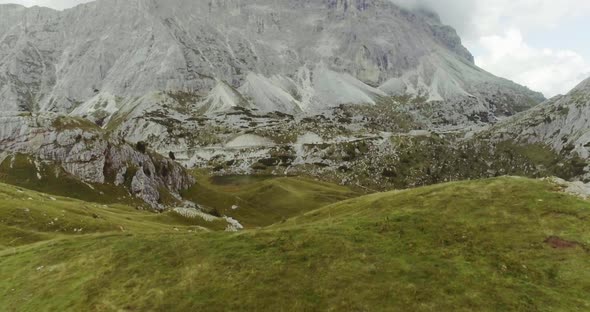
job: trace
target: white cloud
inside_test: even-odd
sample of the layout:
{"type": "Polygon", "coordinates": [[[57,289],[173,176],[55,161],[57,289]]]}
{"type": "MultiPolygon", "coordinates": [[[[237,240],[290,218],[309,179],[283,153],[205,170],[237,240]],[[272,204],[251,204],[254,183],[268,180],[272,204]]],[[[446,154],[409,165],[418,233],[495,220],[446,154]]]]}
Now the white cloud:
{"type": "Polygon", "coordinates": [[[566,19],[571,18],[590,15],[590,1],[584,0],[501,0],[487,1],[477,0],[479,4],[472,23],[475,27],[480,35],[487,35],[510,28],[517,28],[525,32],[539,30],[544,30],[555,27],[566,19]]]}
{"type": "Polygon", "coordinates": [[[427,8],[438,13],[445,22],[455,27],[462,36],[469,40],[483,36],[502,33],[508,28],[517,28],[525,32],[554,27],[565,19],[580,16],[590,16],[590,0],[562,0],[558,1],[552,0],[390,0],[395,3],[410,8],[427,8]]]}
{"type": "Polygon", "coordinates": [[[91,0],[0,0],[0,4],[9,3],[13,3],[20,4],[26,6],[35,6],[33,5],[48,7],[61,10],[72,7],[78,4],[93,1],[91,0]]]}
{"type": "Polygon", "coordinates": [[[426,8],[439,14],[444,23],[450,24],[461,34],[465,35],[469,29],[472,29],[474,11],[475,13],[478,9],[479,5],[478,1],[470,0],[449,0],[445,1],[441,0],[390,0],[393,2],[403,7],[410,9],[419,9],[426,8]]]}
{"type": "MultiPolygon", "coordinates": [[[[391,0],[394,2],[410,8],[428,8],[438,13],[444,22],[456,28],[468,47],[475,51],[476,64],[492,73],[515,81],[550,96],[567,92],[584,79],[590,77],[590,55],[584,56],[566,47],[558,49],[546,49],[559,38],[548,38],[545,46],[534,47],[527,43],[526,36],[556,28],[566,20],[584,17],[590,18],[590,1],[585,0],[462,0],[391,0]]],[[[588,42],[585,29],[581,29],[577,35],[581,42],[588,42]]],[[[586,29],[590,29],[589,21],[586,29]]]]}
{"type": "Polygon", "coordinates": [[[542,92],[549,97],[554,95],[566,93],[590,75],[590,63],[579,54],[573,51],[567,50],[537,49],[530,46],[525,42],[520,31],[516,29],[510,29],[505,34],[480,37],[479,41],[484,53],[476,57],[477,65],[492,72],[497,75],[508,78],[542,92]]]}

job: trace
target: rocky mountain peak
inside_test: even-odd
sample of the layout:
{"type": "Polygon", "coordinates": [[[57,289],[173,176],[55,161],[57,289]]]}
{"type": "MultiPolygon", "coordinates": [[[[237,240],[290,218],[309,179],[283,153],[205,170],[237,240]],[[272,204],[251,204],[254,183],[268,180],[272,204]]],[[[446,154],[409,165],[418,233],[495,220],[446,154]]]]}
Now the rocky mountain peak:
{"type": "Polygon", "coordinates": [[[99,0],[61,11],[38,8],[18,9],[18,14],[5,12],[14,10],[0,9],[0,15],[11,16],[0,20],[0,99],[3,110],[72,112],[100,95],[119,99],[120,106],[155,92],[187,92],[194,98],[217,92],[218,80],[238,91],[246,90],[249,94],[236,94],[251,102],[246,105],[272,111],[314,113],[338,104],[370,104],[382,97],[399,95],[424,96],[431,102],[443,102],[437,106],[447,122],[462,122],[477,115],[506,115],[537,102],[538,96],[524,88],[486,73],[473,64],[473,58],[453,29],[442,24],[437,16],[431,13],[406,11],[386,0],[342,0],[308,1],[268,0],[252,1],[221,0],[200,1],[178,0],[99,0]],[[510,97],[511,107],[493,101],[498,94],[510,97]],[[348,87],[343,93],[341,85],[320,80],[335,76],[348,87]],[[261,93],[254,89],[260,87],[273,92],[261,93]]]}
{"type": "Polygon", "coordinates": [[[590,78],[587,78],[575,87],[572,91],[573,92],[584,92],[590,95],[590,78]]]}

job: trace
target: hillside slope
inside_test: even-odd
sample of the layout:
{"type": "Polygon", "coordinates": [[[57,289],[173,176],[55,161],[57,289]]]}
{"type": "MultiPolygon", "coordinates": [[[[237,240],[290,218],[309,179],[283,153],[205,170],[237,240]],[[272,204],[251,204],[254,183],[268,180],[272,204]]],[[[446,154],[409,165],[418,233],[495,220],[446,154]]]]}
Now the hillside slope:
{"type": "Polygon", "coordinates": [[[114,203],[109,205],[40,193],[23,188],[0,183],[0,250],[57,240],[97,235],[128,235],[134,233],[175,233],[179,230],[185,231],[205,231],[213,229],[223,229],[225,225],[196,219],[187,219],[171,211],[159,214],[137,210],[131,206],[119,203],[114,203]]]}
{"type": "Polygon", "coordinates": [[[246,176],[224,176],[210,177],[206,174],[197,174],[197,181],[195,185],[182,193],[185,198],[197,203],[208,210],[234,218],[247,228],[252,228],[270,225],[321,207],[361,195],[347,187],[300,177],[246,176]]]}
{"type": "Polygon", "coordinates": [[[14,164],[13,170],[22,174],[6,177],[5,168],[0,169],[0,178],[14,184],[45,190],[52,194],[37,192],[23,187],[0,183],[0,249],[25,245],[36,242],[82,235],[106,233],[163,233],[181,230],[226,230],[229,223],[234,222],[247,229],[270,225],[321,207],[358,196],[356,192],[344,187],[297,177],[219,177],[212,179],[198,174],[198,184],[182,192],[185,197],[200,204],[195,207],[185,206],[177,207],[173,206],[166,210],[158,213],[150,213],[137,210],[139,203],[131,198],[131,195],[111,186],[87,185],[77,180],[66,177],[44,179],[38,180],[36,176],[27,176],[22,173],[27,171],[27,159],[21,159],[14,164]],[[75,199],[71,197],[83,198],[85,200],[75,199]],[[64,197],[55,194],[69,196],[64,197]]]}
{"type": "Polygon", "coordinates": [[[508,119],[492,128],[498,135],[511,136],[521,141],[534,142],[541,142],[553,147],[556,151],[575,154],[585,159],[590,158],[590,77],[577,86],[566,95],[557,96],[530,110],[508,119]]]}
{"type": "Polygon", "coordinates": [[[507,119],[479,135],[486,136],[499,140],[511,140],[526,144],[543,144],[549,147],[559,154],[562,159],[578,159],[579,167],[585,167],[584,172],[579,175],[578,179],[590,182],[590,124],[590,78],[582,82],[567,94],[557,96],[530,110],[507,119]]]}
{"type": "Polygon", "coordinates": [[[67,310],[105,311],[175,311],[198,310],[214,311],[241,310],[275,311],[280,310],[461,311],[582,311],[590,308],[587,292],[590,287],[590,232],[587,226],[590,203],[558,192],[556,186],[545,182],[516,178],[498,179],[453,183],[400,192],[381,193],[338,203],[264,229],[238,233],[188,233],[182,230],[170,235],[157,230],[124,234],[90,235],[7,249],[0,252],[0,304],[10,311],[67,310]]]}

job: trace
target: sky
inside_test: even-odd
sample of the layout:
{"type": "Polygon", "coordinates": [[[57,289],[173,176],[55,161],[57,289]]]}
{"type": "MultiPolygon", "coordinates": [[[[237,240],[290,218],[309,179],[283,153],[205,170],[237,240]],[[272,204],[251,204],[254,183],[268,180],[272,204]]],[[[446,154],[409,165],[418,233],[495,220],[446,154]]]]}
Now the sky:
{"type": "MultiPolygon", "coordinates": [[[[547,97],[566,93],[586,78],[590,77],[590,0],[406,0],[390,0],[408,8],[427,8],[440,14],[442,21],[454,27],[462,38],[465,46],[474,54],[477,65],[494,74],[527,86],[534,90],[543,92],[547,97]]],[[[38,5],[64,9],[90,0],[0,0],[0,3],[18,3],[29,6],[38,5]]]]}
{"type": "Polygon", "coordinates": [[[412,8],[427,8],[439,13],[443,22],[454,27],[462,37],[464,45],[474,54],[477,65],[492,73],[527,86],[534,90],[543,92],[547,97],[566,93],[590,75],[590,0],[409,0],[391,0],[404,6],[412,8]]]}
{"type": "Polygon", "coordinates": [[[6,1],[4,0],[0,0],[0,4],[9,3],[15,3],[27,6],[33,6],[35,5],[49,7],[60,10],[72,7],[78,4],[93,1],[91,0],[10,0],[6,1]]]}

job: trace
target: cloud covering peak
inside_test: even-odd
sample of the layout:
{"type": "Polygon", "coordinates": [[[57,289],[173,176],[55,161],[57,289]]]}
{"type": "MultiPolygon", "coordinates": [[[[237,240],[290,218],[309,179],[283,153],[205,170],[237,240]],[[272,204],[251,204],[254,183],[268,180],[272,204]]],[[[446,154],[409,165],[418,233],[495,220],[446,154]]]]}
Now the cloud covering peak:
{"type": "Polygon", "coordinates": [[[0,4],[13,3],[20,4],[28,7],[33,6],[40,6],[47,7],[60,10],[67,9],[79,4],[94,1],[92,0],[0,0],[0,4]]]}
{"type": "Polygon", "coordinates": [[[563,0],[559,1],[549,0],[390,0],[407,9],[426,9],[438,13],[443,23],[453,26],[461,36],[465,44],[474,54],[478,65],[497,75],[508,78],[542,92],[549,97],[561,93],[566,93],[578,83],[590,75],[590,44],[583,29],[590,29],[590,0],[563,0]],[[582,42],[583,48],[587,55],[563,44],[560,40],[559,35],[571,37],[579,36],[578,40],[570,40],[570,42],[582,42]],[[581,29],[569,29],[563,25],[575,19],[581,20],[581,29]],[[543,38],[534,44],[529,43],[529,38],[534,36],[543,38]],[[553,36],[545,35],[548,30],[552,30],[553,36]]]}
{"type": "MultiPolygon", "coordinates": [[[[542,92],[547,96],[552,96],[558,93],[565,93],[575,86],[577,82],[590,75],[590,43],[587,39],[585,30],[590,28],[590,1],[585,0],[400,0],[389,0],[408,9],[425,9],[435,12],[440,16],[443,23],[453,26],[460,35],[464,43],[475,56],[476,63],[492,73],[508,78],[542,92]],[[567,29],[562,26],[574,19],[581,20],[579,29],[567,29]],[[563,44],[560,39],[565,36],[574,38],[569,41],[577,43],[577,49],[563,44]],[[542,38],[533,44],[529,39],[534,36],[542,38]],[[547,30],[552,30],[552,35],[546,35],[547,30]]],[[[28,6],[37,5],[60,9],[68,8],[92,0],[0,0],[0,4],[5,3],[16,3],[28,6]]]]}

